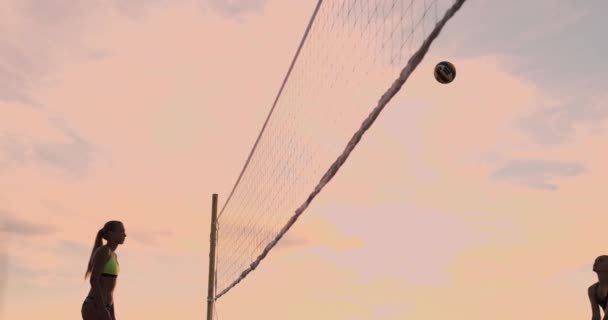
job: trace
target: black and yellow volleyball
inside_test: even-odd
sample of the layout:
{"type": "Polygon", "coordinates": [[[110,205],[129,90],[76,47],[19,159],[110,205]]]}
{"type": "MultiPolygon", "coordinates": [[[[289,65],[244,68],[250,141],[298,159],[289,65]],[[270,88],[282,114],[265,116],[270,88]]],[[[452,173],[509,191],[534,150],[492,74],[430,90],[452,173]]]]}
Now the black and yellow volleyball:
{"type": "Polygon", "coordinates": [[[453,64],[447,61],[442,61],[435,66],[434,75],[435,79],[439,82],[443,84],[447,84],[452,82],[455,78],[456,74],[456,70],[453,64]]]}

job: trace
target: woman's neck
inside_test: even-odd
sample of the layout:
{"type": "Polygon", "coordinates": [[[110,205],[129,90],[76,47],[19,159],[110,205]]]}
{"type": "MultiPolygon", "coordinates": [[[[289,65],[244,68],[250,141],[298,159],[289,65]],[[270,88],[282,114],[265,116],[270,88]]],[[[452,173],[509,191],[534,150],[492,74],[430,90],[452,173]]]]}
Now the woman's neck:
{"type": "Polygon", "coordinates": [[[599,284],[603,286],[608,286],[608,273],[607,273],[601,272],[603,273],[598,273],[598,276],[599,284]]]}
{"type": "MultiPolygon", "coordinates": [[[[113,252],[117,249],[118,244],[116,243],[107,243],[107,245],[106,246],[110,248],[113,252]]],[[[607,281],[608,279],[608,278],[606,279],[607,281]]]]}

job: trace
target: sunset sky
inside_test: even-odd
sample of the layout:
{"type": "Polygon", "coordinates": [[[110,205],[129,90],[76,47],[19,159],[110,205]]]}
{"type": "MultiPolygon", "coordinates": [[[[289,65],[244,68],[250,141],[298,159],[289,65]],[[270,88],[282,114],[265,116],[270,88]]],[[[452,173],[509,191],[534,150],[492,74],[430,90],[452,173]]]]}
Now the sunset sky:
{"type": "MultiPolygon", "coordinates": [[[[245,280],[217,302],[217,319],[412,319],[580,319],[592,316],[585,289],[597,279],[590,266],[597,255],[608,254],[605,226],[608,171],[608,45],[605,37],[606,0],[467,1],[434,43],[427,57],[377,120],[335,178],[314,201],[280,245],[245,280]],[[456,81],[448,85],[437,84],[432,75],[435,63],[450,60],[458,70],[456,81]]],[[[216,192],[224,203],[259,133],[317,1],[243,0],[141,0],[73,1],[2,0],[0,17],[0,239],[0,319],[77,319],[90,285],[83,278],[96,232],[109,220],[123,220],[128,234],[125,244],[117,249],[121,270],[115,295],[118,319],[204,319],[206,307],[211,197],[216,192]]]]}

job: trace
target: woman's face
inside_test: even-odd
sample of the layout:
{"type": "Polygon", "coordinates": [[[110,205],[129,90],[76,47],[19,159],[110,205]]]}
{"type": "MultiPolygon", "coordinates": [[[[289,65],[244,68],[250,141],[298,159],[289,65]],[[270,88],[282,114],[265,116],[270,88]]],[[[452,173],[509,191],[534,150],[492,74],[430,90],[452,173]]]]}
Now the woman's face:
{"type": "Polygon", "coordinates": [[[108,231],[107,235],[108,239],[108,241],[114,241],[119,244],[123,244],[126,237],[126,232],[124,226],[120,224],[112,230],[108,231]]]}

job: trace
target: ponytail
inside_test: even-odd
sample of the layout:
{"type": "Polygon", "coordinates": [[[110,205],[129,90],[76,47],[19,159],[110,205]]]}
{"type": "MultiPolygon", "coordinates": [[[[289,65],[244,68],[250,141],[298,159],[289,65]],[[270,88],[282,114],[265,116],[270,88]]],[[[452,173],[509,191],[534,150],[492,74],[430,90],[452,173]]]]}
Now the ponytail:
{"type": "Polygon", "coordinates": [[[102,240],[104,232],[105,232],[103,228],[98,231],[98,232],[95,238],[95,240],[94,244],[88,264],[87,269],[85,275],[85,279],[89,276],[92,270],[92,266],[93,258],[94,255],[96,250],[103,245],[102,240]]]}

